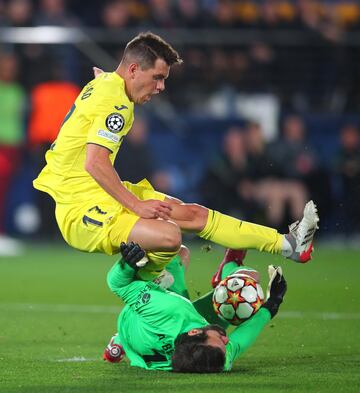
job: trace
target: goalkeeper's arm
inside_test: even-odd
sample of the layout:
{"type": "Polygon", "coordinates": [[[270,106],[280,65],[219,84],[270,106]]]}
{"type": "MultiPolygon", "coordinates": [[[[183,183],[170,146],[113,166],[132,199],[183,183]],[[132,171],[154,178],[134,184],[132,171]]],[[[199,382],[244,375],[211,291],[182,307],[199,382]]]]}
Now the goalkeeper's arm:
{"type": "Polygon", "coordinates": [[[257,313],[234,330],[230,335],[226,350],[226,359],[225,370],[230,370],[233,361],[250,347],[255,341],[265,326],[277,313],[284,296],[286,292],[287,286],[285,279],[282,274],[281,268],[275,268],[269,265],[269,270],[270,280],[268,286],[268,298],[261,308],[257,313]]]}
{"type": "Polygon", "coordinates": [[[126,303],[131,304],[136,301],[139,291],[147,285],[148,283],[144,281],[134,280],[138,269],[142,267],[147,263],[147,259],[145,255],[145,251],[137,244],[131,243],[128,244],[122,243],[120,247],[121,259],[117,262],[116,262],[107,275],[107,283],[110,289],[126,303]]]}

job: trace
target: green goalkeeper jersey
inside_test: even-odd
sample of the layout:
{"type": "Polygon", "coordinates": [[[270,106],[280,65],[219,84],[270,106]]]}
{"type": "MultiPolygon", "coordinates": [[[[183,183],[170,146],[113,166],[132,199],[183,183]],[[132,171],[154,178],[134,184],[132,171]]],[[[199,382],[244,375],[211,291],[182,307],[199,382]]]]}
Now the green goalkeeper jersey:
{"type": "MultiPolygon", "coordinates": [[[[134,280],[135,272],[132,268],[120,261],[114,265],[108,274],[108,284],[111,290],[126,303],[118,318],[118,335],[115,341],[122,345],[132,366],[136,366],[147,369],[166,370],[171,370],[171,359],[174,349],[174,342],[177,336],[192,329],[204,327],[210,323],[195,309],[190,300],[173,292],[160,288],[156,283],[134,280]]],[[[226,355],[225,370],[230,370],[234,360],[252,344],[265,325],[270,319],[270,312],[266,309],[260,309],[254,316],[235,329],[229,336],[229,342],[226,346],[226,355]]]]}

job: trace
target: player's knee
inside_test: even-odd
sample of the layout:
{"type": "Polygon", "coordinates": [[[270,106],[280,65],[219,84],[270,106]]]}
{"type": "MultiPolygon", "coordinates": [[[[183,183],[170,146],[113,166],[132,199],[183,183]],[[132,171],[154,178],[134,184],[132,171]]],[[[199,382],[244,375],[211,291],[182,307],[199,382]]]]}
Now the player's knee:
{"type": "Polygon", "coordinates": [[[174,223],[171,223],[164,233],[164,249],[165,247],[167,251],[176,251],[180,249],[182,242],[182,237],[180,227],[174,223]]]}

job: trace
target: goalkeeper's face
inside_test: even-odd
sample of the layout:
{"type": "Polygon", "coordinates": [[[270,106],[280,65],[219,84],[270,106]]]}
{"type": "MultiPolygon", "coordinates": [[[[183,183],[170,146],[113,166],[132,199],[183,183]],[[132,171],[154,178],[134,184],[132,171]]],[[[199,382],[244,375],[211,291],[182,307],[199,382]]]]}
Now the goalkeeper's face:
{"type": "Polygon", "coordinates": [[[161,59],[157,59],[154,64],[153,68],[142,69],[140,65],[136,65],[131,74],[131,88],[130,95],[133,102],[139,104],[143,104],[151,100],[152,96],[161,92],[165,90],[165,80],[169,74],[170,68],[165,61],[161,59]]]}
{"type": "Polygon", "coordinates": [[[203,344],[208,345],[214,347],[220,348],[225,354],[226,350],[226,345],[228,344],[229,340],[224,329],[217,325],[209,325],[205,327],[200,329],[193,329],[188,332],[188,335],[197,335],[205,333],[207,337],[205,343],[203,344]]]}

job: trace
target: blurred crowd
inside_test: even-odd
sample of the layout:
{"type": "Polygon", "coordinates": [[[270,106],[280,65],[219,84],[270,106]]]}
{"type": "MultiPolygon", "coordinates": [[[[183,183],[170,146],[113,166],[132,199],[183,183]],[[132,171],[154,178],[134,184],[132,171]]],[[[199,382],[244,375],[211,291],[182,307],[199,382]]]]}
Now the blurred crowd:
{"type": "MultiPolygon", "coordinates": [[[[360,108],[360,43],[350,35],[360,30],[360,2],[353,0],[250,0],[112,0],[103,2],[72,0],[0,0],[0,28],[15,27],[55,26],[103,29],[109,35],[121,34],[124,29],[148,30],[155,29],[196,31],[200,38],[204,31],[221,34],[229,30],[253,38],[223,45],[201,44],[201,40],[175,45],[184,59],[184,65],[173,69],[163,96],[151,109],[161,108],[162,116],[166,113],[175,129],[173,137],[177,138],[182,119],[194,113],[201,113],[211,118],[222,101],[227,108],[222,115],[241,116],[232,106],[240,94],[261,94],[277,98],[281,112],[290,114],[276,121],[275,139],[268,140],[263,124],[252,117],[243,125],[234,124],[227,130],[221,130],[223,138],[215,157],[208,157],[200,172],[192,177],[177,166],[166,167],[157,164],[156,153],[148,142],[153,131],[145,116],[137,120],[121,151],[121,160],[115,164],[122,178],[132,181],[147,177],[161,190],[186,199],[190,191],[210,207],[282,229],[285,223],[300,216],[302,207],[308,198],[314,198],[338,231],[348,234],[360,233],[360,136],[357,121],[339,125],[335,152],[324,165],[308,138],[310,133],[305,120],[306,114],[317,112],[342,114],[359,112],[360,108]]],[[[91,61],[72,44],[11,43],[0,40],[0,250],[6,230],[52,237],[58,234],[53,218],[53,202],[45,195],[36,192],[31,198],[23,197],[31,187],[29,179],[44,165],[44,154],[55,138],[63,118],[83,85],[92,78],[91,61]],[[19,221],[18,228],[10,222],[9,213],[12,204],[21,203],[21,196],[37,208],[36,212],[27,209],[27,219],[19,221]],[[23,191],[13,196],[14,182],[26,184],[23,191]]],[[[116,60],[120,58],[123,44],[111,40],[98,44],[116,60]]]]}
{"type": "Polygon", "coordinates": [[[70,25],[79,24],[113,29],[140,26],[164,28],[187,28],[210,27],[231,28],[235,27],[248,28],[271,28],[275,27],[292,28],[296,27],[312,29],[316,29],[326,34],[326,27],[350,30],[359,26],[360,18],[359,3],[355,0],[106,0],[100,6],[97,0],[88,0],[85,6],[82,0],[0,0],[0,10],[3,24],[9,26],[70,25]]]}
{"type": "Polygon", "coordinates": [[[216,208],[242,217],[246,219],[286,230],[286,224],[297,220],[302,214],[302,209],[307,200],[314,199],[317,203],[323,218],[323,233],[329,235],[333,230],[347,234],[360,233],[360,211],[357,202],[360,190],[360,134],[358,126],[353,124],[344,124],[339,131],[339,144],[336,153],[325,163],[319,159],[319,154],[308,138],[308,130],[302,117],[296,114],[289,114],[283,118],[278,138],[268,144],[265,140],[260,125],[250,121],[243,127],[232,127],[226,131],[221,151],[208,167],[202,183],[202,194],[206,203],[216,208]]]}
{"type": "MultiPolygon", "coordinates": [[[[102,2],[73,0],[0,0],[0,27],[18,27],[55,26],[72,27],[101,29],[112,38],[109,42],[101,42],[100,46],[116,60],[120,57],[124,42],[117,44],[115,37],[121,38],[121,31],[129,28],[139,30],[156,29],[196,31],[191,41],[177,46],[185,61],[184,67],[178,67],[170,81],[167,100],[186,109],[199,108],[199,102],[206,102],[206,97],[225,88],[246,92],[268,92],[277,94],[283,105],[292,110],[328,110],[343,111],[360,109],[360,95],[356,87],[360,81],[360,42],[358,38],[348,35],[360,30],[360,3],[354,0],[240,0],[111,0],[102,2]],[[202,45],[203,40],[209,33],[209,29],[216,32],[216,37],[225,34],[223,43],[202,45]],[[239,43],[234,40],[233,34],[239,36],[239,43]],[[255,31],[251,39],[243,39],[255,31]],[[229,41],[228,31],[234,31],[229,41]]],[[[2,48],[14,51],[18,56],[21,70],[20,81],[27,89],[55,74],[61,78],[83,85],[90,75],[87,59],[73,45],[7,44],[2,48]]]]}

